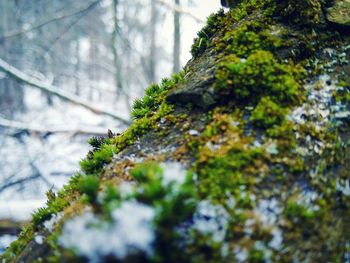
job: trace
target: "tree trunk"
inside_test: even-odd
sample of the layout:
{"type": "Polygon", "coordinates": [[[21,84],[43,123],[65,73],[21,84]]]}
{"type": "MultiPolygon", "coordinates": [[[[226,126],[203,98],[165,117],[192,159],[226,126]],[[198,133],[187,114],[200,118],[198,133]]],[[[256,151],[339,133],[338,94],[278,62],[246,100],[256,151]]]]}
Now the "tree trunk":
{"type": "MultiPolygon", "coordinates": [[[[181,65],[180,60],[181,40],[180,25],[180,14],[179,12],[175,10],[174,13],[174,36],[173,63],[173,72],[179,72],[180,70],[181,65]]],[[[176,6],[180,6],[180,0],[174,0],[176,6]]]]}
{"type": "MultiPolygon", "coordinates": [[[[0,79],[0,111],[3,116],[10,118],[17,112],[20,112],[24,110],[24,94],[23,90],[18,82],[5,76],[0,79]]],[[[22,52],[22,42],[21,37],[13,43],[9,40],[3,39],[0,43],[0,57],[7,59],[11,59],[10,55],[13,53],[17,54],[18,57],[22,52]]],[[[12,3],[3,0],[1,12],[2,22],[2,27],[0,24],[0,29],[1,35],[4,35],[10,31],[10,20],[13,19],[12,15],[9,11],[13,8],[12,3]]],[[[21,16],[18,11],[15,17],[16,21],[16,25],[22,26],[21,16]]],[[[17,66],[19,66],[20,61],[18,60],[14,63],[17,66]]],[[[18,6],[16,9],[18,10],[18,6]]]]}
{"type": "Polygon", "coordinates": [[[152,0],[151,3],[151,22],[150,27],[151,25],[150,34],[150,48],[149,67],[149,81],[151,82],[155,82],[156,80],[156,35],[157,31],[156,31],[158,12],[157,8],[157,4],[156,2],[152,0]]]}

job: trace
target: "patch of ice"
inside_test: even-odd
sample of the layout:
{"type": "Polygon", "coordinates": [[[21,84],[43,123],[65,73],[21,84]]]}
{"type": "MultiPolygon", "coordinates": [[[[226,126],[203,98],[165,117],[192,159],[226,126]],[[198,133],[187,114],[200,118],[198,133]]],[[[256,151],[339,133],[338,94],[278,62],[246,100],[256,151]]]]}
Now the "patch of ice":
{"type": "Polygon", "coordinates": [[[65,223],[62,234],[59,238],[59,242],[63,247],[73,249],[79,255],[87,258],[93,263],[102,261],[107,256],[113,256],[120,259],[124,258],[128,255],[143,251],[147,255],[152,255],[153,252],[152,247],[155,237],[152,224],[155,213],[154,209],[146,205],[133,201],[124,201],[118,209],[114,210],[111,215],[113,220],[111,222],[103,221],[90,212],[86,212],[65,223]]]}
{"type": "Polygon", "coordinates": [[[204,200],[199,202],[198,206],[193,218],[194,222],[193,228],[203,234],[207,234],[211,235],[213,240],[217,242],[222,242],[226,236],[226,232],[229,219],[229,215],[227,211],[223,207],[219,205],[213,205],[210,201],[204,200]]]}

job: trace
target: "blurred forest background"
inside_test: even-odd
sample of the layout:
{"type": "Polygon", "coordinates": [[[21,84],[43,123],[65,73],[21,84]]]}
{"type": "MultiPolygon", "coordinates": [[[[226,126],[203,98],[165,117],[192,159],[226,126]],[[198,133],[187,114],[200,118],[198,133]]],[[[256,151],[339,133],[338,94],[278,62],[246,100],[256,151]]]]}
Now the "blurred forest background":
{"type": "Polygon", "coordinates": [[[0,211],[0,220],[26,220],[33,209],[43,204],[46,190],[60,188],[78,168],[79,161],[88,151],[87,139],[92,136],[106,134],[108,128],[116,133],[124,130],[130,120],[130,110],[134,99],[143,95],[144,90],[149,84],[180,70],[190,57],[189,49],[196,32],[202,27],[207,16],[219,8],[219,1],[204,0],[45,0],[0,0],[0,211]]]}

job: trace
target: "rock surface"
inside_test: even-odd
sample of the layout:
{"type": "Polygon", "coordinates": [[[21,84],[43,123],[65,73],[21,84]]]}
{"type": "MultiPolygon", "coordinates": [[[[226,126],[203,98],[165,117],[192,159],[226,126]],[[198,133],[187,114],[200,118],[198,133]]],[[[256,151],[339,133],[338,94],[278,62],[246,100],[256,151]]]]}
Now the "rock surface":
{"type": "Polygon", "coordinates": [[[182,72],[162,81],[161,85],[151,85],[146,91],[145,97],[135,102],[133,113],[135,121],[125,132],[115,137],[110,132],[108,138],[91,138],[92,149],[81,163],[81,169],[59,193],[48,192],[47,206],[35,212],[32,221],[22,232],[18,240],[12,244],[3,256],[4,262],[302,262],[348,262],[350,251],[350,78],[350,36],[326,22],[323,15],[323,0],[261,0],[255,1],[237,0],[237,6],[226,13],[222,10],[208,18],[208,24],[199,32],[192,49],[193,57],[182,72]]]}
{"type": "Polygon", "coordinates": [[[327,13],[327,19],[331,22],[344,26],[350,26],[350,1],[348,0],[336,0],[332,7],[328,8],[327,13]]]}

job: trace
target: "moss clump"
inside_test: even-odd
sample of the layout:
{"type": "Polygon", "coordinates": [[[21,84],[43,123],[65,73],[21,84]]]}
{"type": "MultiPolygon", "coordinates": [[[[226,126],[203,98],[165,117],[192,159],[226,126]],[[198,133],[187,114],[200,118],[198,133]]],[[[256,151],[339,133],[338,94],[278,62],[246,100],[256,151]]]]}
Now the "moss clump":
{"type": "Polygon", "coordinates": [[[285,119],[286,114],[288,113],[288,109],[284,108],[283,108],[278,104],[273,101],[270,97],[263,97],[252,112],[250,118],[250,120],[256,127],[261,128],[270,128],[276,125],[278,125],[282,123],[285,119]]]}
{"type": "Polygon", "coordinates": [[[324,0],[285,0],[277,4],[276,14],[281,15],[287,20],[294,23],[304,25],[310,25],[314,26],[320,23],[323,15],[322,10],[322,4],[324,4],[324,0]]]}
{"type": "Polygon", "coordinates": [[[294,201],[288,201],[284,210],[284,215],[289,219],[293,221],[303,220],[303,221],[307,220],[306,221],[312,220],[316,217],[317,213],[309,208],[308,208],[301,204],[299,204],[294,201]]]}
{"type": "Polygon", "coordinates": [[[93,204],[96,202],[98,192],[100,185],[100,180],[98,177],[94,176],[85,176],[87,177],[82,177],[79,182],[78,189],[80,192],[80,193],[84,194],[87,201],[93,204]]]}
{"type": "Polygon", "coordinates": [[[90,175],[94,175],[98,174],[103,166],[111,162],[114,153],[116,153],[117,149],[114,145],[106,143],[102,144],[100,148],[89,154],[86,159],[82,160],[80,163],[81,168],[86,174],[90,175]]]}
{"type": "Polygon", "coordinates": [[[225,18],[225,14],[222,8],[218,13],[210,15],[207,20],[207,23],[205,27],[200,31],[197,34],[198,37],[195,39],[191,49],[191,53],[194,58],[197,57],[205,51],[210,45],[210,39],[217,31],[221,29],[222,22],[223,22],[225,18]]]}
{"type": "Polygon", "coordinates": [[[216,73],[215,89],[223,94],[229,94],[231,99],[241,104],[256,104],[264,96],[270,96],[284,105],[293,105],[301,103],[304,99],[301,84],[301,79],[305,72],[302,67],[293,64],[292,62],[284,64],[277,62],[272,53],[268,51],[258,50],[249,55],[247,59],[240,59],[233,55],[227,56],[224,61],[220,63],[219,67],[216,73]]]}
{"type": "Polygon", "coordinates": [[[147,88],[145,92],[145,96],[141,99],[136,99],[133,106],[132,115],[135,119],[139,119],[148,115],[155,111],[165,100],[165,96],[169,90],[175,87],[176,85],[184,80],[184,71],[173,75],[171,79],[164,78],[160,85],[153,83],[147,88]]]}
{"type": "Polygon", "coordinates": [[[232,54],[245,58],[254,51],[259,50],[266,50],[273,51],[280,47],[282,43],[281,37],[271,34],[272,30],[268,20],[263,20],[259,21],[248,21],[239,26],[235,30],[231,30],[227,32],[221,41],[217,44],[216,49],[219,50],[224,50],[225,53],[232,54]]]}

